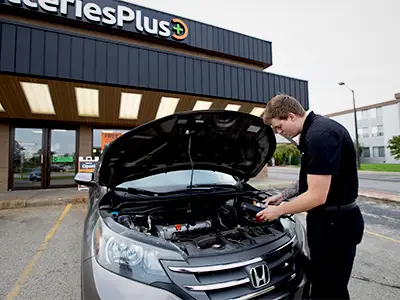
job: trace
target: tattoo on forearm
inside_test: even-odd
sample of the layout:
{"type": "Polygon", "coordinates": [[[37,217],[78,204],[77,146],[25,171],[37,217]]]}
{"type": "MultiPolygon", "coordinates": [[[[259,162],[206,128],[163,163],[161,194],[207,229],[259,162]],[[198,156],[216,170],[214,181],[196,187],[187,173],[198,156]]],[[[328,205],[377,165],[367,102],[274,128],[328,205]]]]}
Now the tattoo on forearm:
{"type": "Polygon", "coordinates": [[[294,186],[284,190],[284,191],[281,192],[282,195],[284,200],[286,200],[295,197],[299,195],[299,181],[297,181],[294,185],[294,186]]]}

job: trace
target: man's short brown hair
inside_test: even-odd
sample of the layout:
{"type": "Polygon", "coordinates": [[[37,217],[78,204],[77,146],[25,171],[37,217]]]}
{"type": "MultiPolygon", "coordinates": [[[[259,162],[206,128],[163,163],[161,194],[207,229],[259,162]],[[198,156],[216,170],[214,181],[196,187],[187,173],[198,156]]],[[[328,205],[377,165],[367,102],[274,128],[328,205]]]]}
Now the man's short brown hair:
{"type": "Polygon", "coordinates": [[[289,113],[292,113],[302,117],[306,112],[298,100],[291,96],[282,94],[279,94],[272,98],[267,104],[263,115],[263,119],[265,124],[271,124],[271,120],[275,118],[282,120],[287,119],[289,113]]]}

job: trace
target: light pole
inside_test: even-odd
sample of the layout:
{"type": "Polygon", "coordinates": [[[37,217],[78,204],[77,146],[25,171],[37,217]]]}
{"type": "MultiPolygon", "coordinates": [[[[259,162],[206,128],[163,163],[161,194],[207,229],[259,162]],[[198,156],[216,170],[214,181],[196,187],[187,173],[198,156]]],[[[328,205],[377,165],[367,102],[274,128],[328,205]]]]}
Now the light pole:
{"type": "Polygon", "coordinates": [[[359,149],[358,132],[357,119],[356,112],[355,99],[355,95],[354,90],[350,88],[343,82],[342,82],[337,83],[341,86],[345,86],[346,87],[352,92],[353,98],[353,110],[355,126],[355,130],[356,146],[356,157],[357,169],[361,168],[360,167],[359,149]]]}

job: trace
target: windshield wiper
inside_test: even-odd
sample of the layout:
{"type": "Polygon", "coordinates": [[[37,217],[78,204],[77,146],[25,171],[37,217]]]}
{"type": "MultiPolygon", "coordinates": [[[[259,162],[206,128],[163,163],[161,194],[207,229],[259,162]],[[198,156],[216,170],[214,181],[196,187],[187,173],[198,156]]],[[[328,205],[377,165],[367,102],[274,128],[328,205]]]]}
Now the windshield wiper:
{"type": "MultiPolygon", "coordinates": [[[[237,190],[239,189],[238,186],[226,184],[196,184],[191,186],[193,188],[207,188],[215,190],[218,189],[228,189],[237,190]]],[[[188,189],[190,186],[187,186],[188,189]]]]}
{"type": "Polygon", "coordinates": [[[193,193],[197,194],[203,192],[211,191],[215,191],[216,190],[212,187],[195,187],[191,189],[189,189],[189,185],[188,187],[184,189],[174,190],[167,192],[154,192],[146,190],[129,187],[127,188],[121,188],[121,187],[114,189],[117,191],[121,191],[126,192],[132,195],[143,196],[153,197],[156,198],[161,197],[159,198],[165,197],[169,197],[175,195],[183,194],[188,193],[193,193]]]}
{"type": "Polygon", "coordinates": [[[114,189],[117,191],[124,191],[130,193],[128,194],[139,195],[155,196],[157,193],[152,192],[147,190],[139,189],[130,187],[126,188],[122,188],[121,187],[114,189]]]}

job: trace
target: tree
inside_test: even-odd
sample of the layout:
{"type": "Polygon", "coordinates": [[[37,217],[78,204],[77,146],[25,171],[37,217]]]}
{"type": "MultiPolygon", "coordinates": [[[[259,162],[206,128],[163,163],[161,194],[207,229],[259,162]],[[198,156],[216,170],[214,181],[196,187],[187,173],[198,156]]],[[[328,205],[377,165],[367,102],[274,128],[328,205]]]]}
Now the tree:
{"type": "MultiPolygon", "coordinates": [[[[363,153],[363,148],[364,148],[362,144],[359,143],[359,149],[358,153],[361,157],[362,151],[363,153]]],[[[357,142],[353,141],[354,147],[355,152],[356,150],[356,143],[357,142]]]]}
{"type": "Polygon", "coordinates": [[[388,142],[388,149],[390,149],[391,155],[394,156],[395,159],[398,160],[400,159],[400,135],[396,136],[393,136],[388,142]]]}
{"type": "Polygon", "coordinates": [[[284,160],[284,153],[280,144],[278,144],[274,153],[273,156],[275,160],[275,165],[277,165],[277,166],[282,164],[284,160]]]}
{"type": "Polygon", "coordinates": [[[281,165],[287,162],[292,165],[292,159],[300,156],[300,152],[296,146],[292,144],[278,144],[275,151],[273,156],[275,160],[276,165],[281,165]]]}

